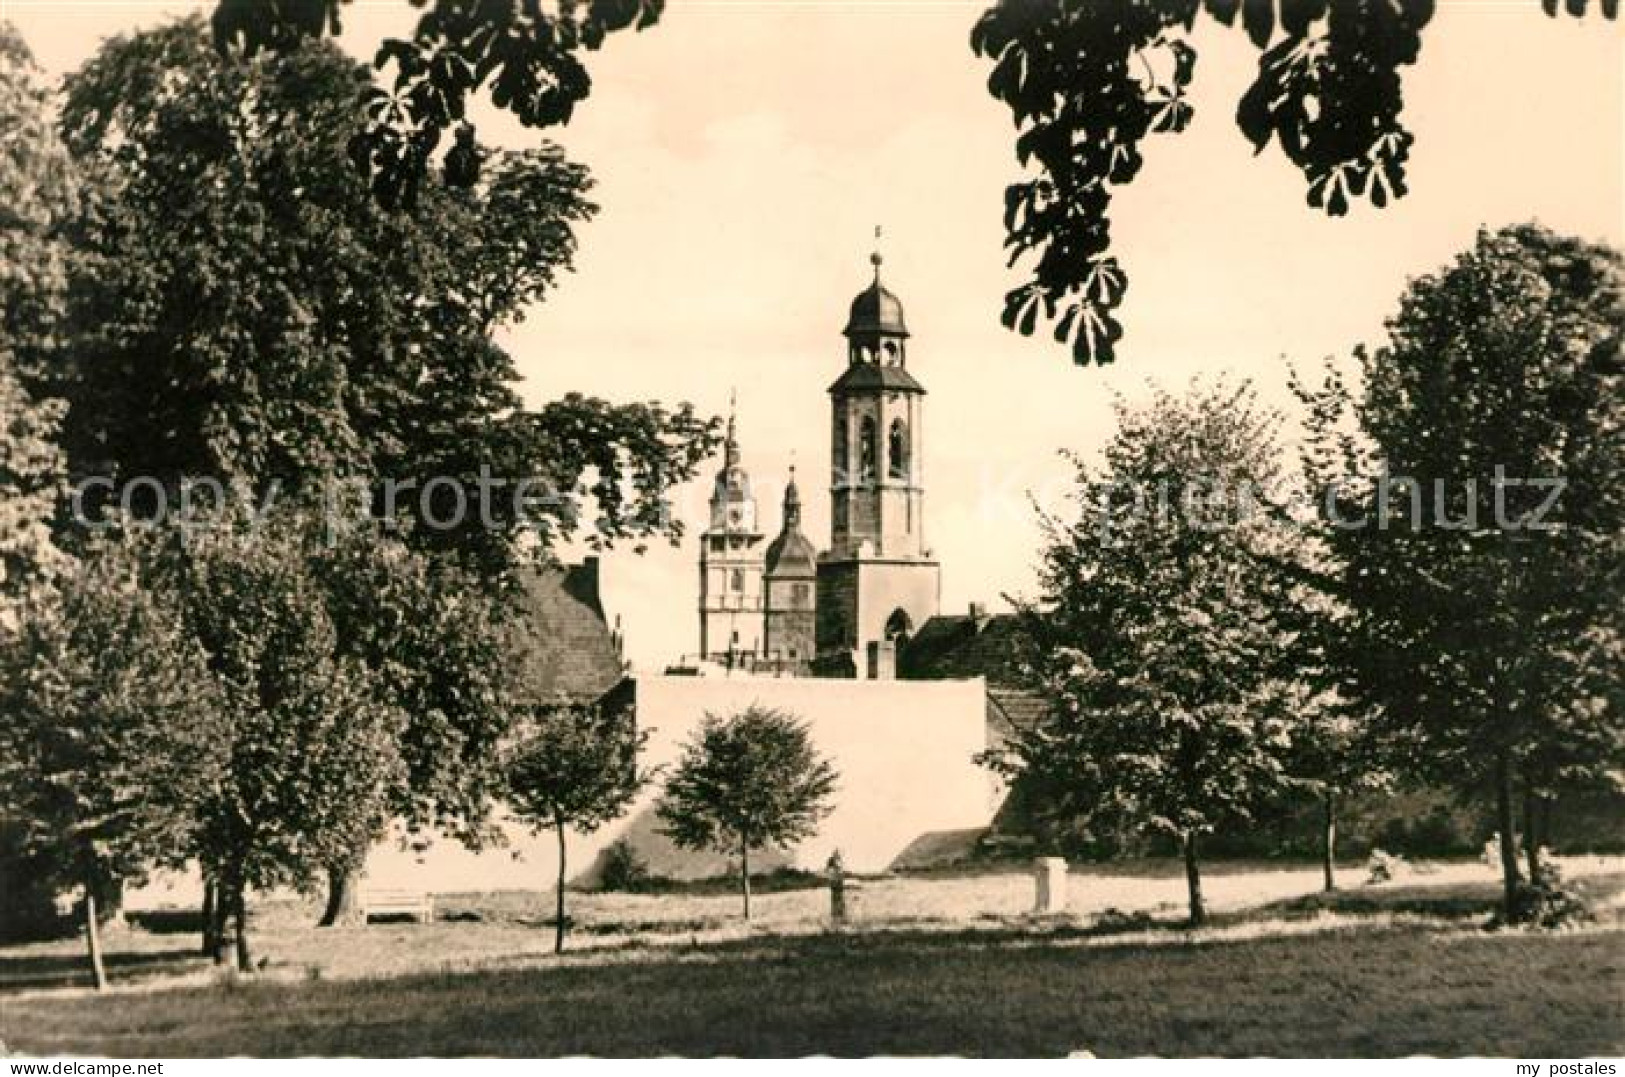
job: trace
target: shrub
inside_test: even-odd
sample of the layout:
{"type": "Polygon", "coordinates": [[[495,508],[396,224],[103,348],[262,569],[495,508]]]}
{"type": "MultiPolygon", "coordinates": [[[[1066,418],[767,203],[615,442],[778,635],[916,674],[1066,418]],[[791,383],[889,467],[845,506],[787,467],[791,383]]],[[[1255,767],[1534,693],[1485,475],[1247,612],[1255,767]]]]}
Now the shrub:
{"type": "Polygon", "coordinates": [[[648,865],[627,840],[623,838],[611,844],[604,852],[599,886],[605,891],[636,892],[646,887],[650,881],[648,865]]]}
{"type": "Polygon", "coordinates": [[[1581,893],[1565,883],[1557,865],[1547,862],[1542,865],[1540,873],[1533,881],[1520,883],[1513,900],[1510,918],[1504,910],[1497,912],[1488,925],[1493,928],[1520,925],[1550,929],[1590,922],[1594,917],[1589,904],[1581,893]]]}

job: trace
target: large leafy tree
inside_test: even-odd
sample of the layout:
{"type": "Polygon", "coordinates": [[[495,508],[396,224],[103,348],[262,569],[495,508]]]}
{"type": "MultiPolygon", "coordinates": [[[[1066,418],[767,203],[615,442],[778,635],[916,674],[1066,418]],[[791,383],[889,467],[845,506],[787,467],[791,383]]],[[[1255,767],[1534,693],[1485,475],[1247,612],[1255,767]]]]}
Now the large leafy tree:
{"type": "MultiPolygon", "coordinates": [[[[69,253],[59,231],[78,205],[75,168],[55,130],[49,93],[27,47],[10,23],[0,20],[0,188],[7,195],[0,216],[0,641],[19,626],[19,617],[41,599],[69,564],[51,532],[66,482],[66,461],[58,442],[63,405],[30,391],[23,367],[33,369],[58,343],[69,253]]],[[[0,935],[21,935],[47,925],[53,918],[52,890],[36,849],[30,852],[26,820],[0,817],[0,904],[5,910],[0,935]]]]}
{"type": "MultiPolygon", "coordinates": [[[[349,150],[383,205],[414,205],[439,150],[447,182],[468,185],[478,177],[483,156],[467,111],[470,98],[482,92],[527,127],[541,128],[567,122],[592,85],[580,53],[599,49],[610,33],[653,25],[662,12],[665,0],[564,0],[549,4],[503,0],[415,0],[416,6],[427,7],[410,38],[385,40],[373,62],[378,71],[394,70],[390,85],[370,88],[365,99],[366,124],[353,134],[349,150]],[[453,145],[443,148],[448,131],[453,133],[453,145]]],[[[250,55],[269,50],[287,50],[340,29],[341,0],[220,0],[213,16],[214,37],[221,50],[240,50],[250,55]]]]}
{"type": "Polygon", "coordinates": [[[652,775],[638,767],[638,757],[648,738],[648,731],[639,729],[631,712],[563,703],[537,708],[506,762],[507,800],[515,816],[535,829],[553,829],[557,839],[556,916],[555,951],[563,953],[566,932],[567,832],[591,833],[624,813],[652,775]]]}
{"type": "MultiPolygon", "coordinates": [[[[1508,917],[1518,915],[1520,874],[1515,835],[1519,790],[1534,808],[1567,785],[1616,779],[1625,756],[1625,724],[1621,718],[1625,591],[1625,415],[1622,411],[1625,263],[1618,252],[1526,225],[1481,232],[1474,246],[1445,268],[1411,283],[1389,323],[1389,344],[1357,356],[1364,380],[1354,387],[1334,371],[1320,388],[1305,388],[1335,585],[1350,614],[1340,664],[1349,697],[1377,710],[1386,729],[1412,743],[1420,775],[1494,798],[1508,917]]],[[[1537,841],[1528,841],[1532,873],[1538,876],[1537,841]]]]}
{"type": "Polygon", "coordinates": [[[230,724],[222,747],[222,777],[200,806],[193,850],[216,896],[213,936],[222,940],[225,920],[234,920],[238,968],[252,971],[245,893],[281,885],[308,886],[320,871],[370,844],[387,820],[403,767],[399,748],[408,718],[373,682],[389,672],[373,669],[341,649],[326,593],[310,569],[309,534],[298,515],[290,512],[252,528],[222,528],[188,535],[186,551],[160,559],[161,569],[175,575],[169,586],[180,595],[188,626],[198,639],[224,696],[220,705],[230,724]]]}
{"type": "Polygon", "coordinates": [[[98,905],[155,865],[177,865],[190,848],[201,802],[212,794],[229,739],[222,728],[215,681],[209,676],[203,652],[176,612],[141,584],[133,558],[116,546],[100,550],[78,563],[55,595],[31,602],[16,633],[0,636],[0,812],[17,829],[30,866],[48,882],[81,890],[94,983],[106,986],[97,925],[98,905]]]}
{"type": "Polygon", "coordinates": [[[805,724],[789,713],[759,704],[725,716],[706,714],[667,781],[658,810],[665,832],[681,847],[739,854],[743,916],[750,919],[750,851],[770,846],[787,847],[811,835],[830,810],[838,776],[833,766],[816,752],[805,724]]]}
{"type": "Polygon", "coordinates": [[[1202,836],[1243,823],[1289,786],[1293,727],[1304,703],[1302,677],[1308,662],[1300,627],[1298,585],[1275,565],[1294,561],[1298,532],[1271,505],[1281,486],[1274,416],[1256,406],[1249,387],[1194,387],[1186,397],[1161,392],[1143,409],[1119,405],[1117,430],[1098,468],[1077,459],[1077,520],[1046,517],[1038,599],[1023,612],[1027,652],[1038,683],[1053,703],[1042,721],[1014,731],[1006,745],[987,760],[999,771],[1027,779],[1052,811],[1106,825],[1127,821],[1178,840],[1185,860],[1192,922],[1205,920],[1199,857],[1202,836]]]}
{"type": "MultiPolygon", "coordinates": [[[[1109,209],[1114,190],[1134,180],[1143,164],[1141,145],[1149,135],[1184,131],[1194,113],[1187,95],[1198,57],[1190,33],[1201,15],[1242,30],[1261,52],[1257,77],[1238,103],[1235,119],[1243,134],[1260,153],[1273,141],[1306,178],[1308,204],[1340,216],[1359,198],[1379,207],[1407,193],[1405,166],[1413,138],[1402,123],[1401,69],[1418,61],[1422,32],[1434,13],[1434,0],[999,0],[980,18],[971,35],[972,51],[994,62],[987,89],[1009,108],[1017,128],[1016,155],[1029,174],[1006,188],[1004,217],[1010,263],[1026,261],[1030,278],[1005,296],[1003,324],[1027,336],[1046,323],[1079,364],[1111,362],[1122,330],[1115,313],[1129,282],[1111,247],[1109,209]]],[[[1562,13],[1584,16],[1588,0],[1566,0],[1562,13]]],[[[1616,17],[1618,0],[1601,0],[1602,15],[1616,17]]],[[[1548,15],[1559,14],[1558,0],[1540,0],[1548,15]]]]}
{"type": "MultiPolygon", "coordinates": [[[[75,322],[86,329],[72,361],[53,364],[39,380],[69,400],[66,440],[77,475],[153,478],[170,492],[189,479],[210,478],[265,502],[277,491],[310,507],[319,491],[342,539],[314,566],[343,657],[366,665],[378,705],[405,712],[404,771],[390,802],[414,828],[443,827],[470,841],[478,836],[495,774],[494,751],[508,723],[494,646],[513,568],[583,530],[602,542],[680,534],[680,524],[664,512],[666,490],[690,477],[714,442],[714,425],[685,406],[619,405],[573,395],[531,412],[520,407],[513,360],[491,337],[545,295],[572,263],[576,227],[592,215],[586,172],[551,146],[492,156],[477,182],[461,187],[425,178],[410,214],[382,209],[347,156],[370,84],[366,72],[325,41],[243,55],[216,49],[198,18],[108,43],[70,82],[61,125],[81,168],[98,182],[76,231],[86,256],[77,275],[75,322]],[[348,521],[361,515],[383,521],[383,535],[357,534],[348,521]]],[[[335,854],[335,892],[361,852],[335,854]]]]}

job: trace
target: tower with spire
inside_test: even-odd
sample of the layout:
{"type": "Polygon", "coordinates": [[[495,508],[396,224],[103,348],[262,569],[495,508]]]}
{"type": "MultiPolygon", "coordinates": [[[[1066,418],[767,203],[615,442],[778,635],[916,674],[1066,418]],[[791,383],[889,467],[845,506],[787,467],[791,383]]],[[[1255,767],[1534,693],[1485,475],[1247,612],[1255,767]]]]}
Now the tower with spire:
{"type": "Polygon", "coordinates": [[[781,531],[767,548],[765,560],[766,599],[764,645],[767,656],[785,668],[806,668],[816,654],[816,609],[817,551],[801,530],[801,501],[793,466],[784,492],[781,531]]]}
{"type": "Polygon", "coordinates": [[[890,677],[897,647],[940,608],[940,570],[925,542],[922,434],[925,389],[908,369],[908,332],[901,301],[881,283],[882,256],[878,249],[872,254],[873,282],[852,300],[845,329],[847,365],[828,391],[831,401],[831,540],[818,568],[816,643],[821,667],[833,673],[845,666],[858,676],[890,677]]]}
{"type": "Polygon", "coordinates": [[[924,539],[923,433],[924,388],[908,369],[909,332],[900,300],[881,283],[882,254],[872,253],[873,281],[851,301],[845,329],[847,366],[831,386],[830,544],[821,554],[801,531],[802,495],[791,467],[779,533],[765,548],[749,477],[740,462],[736,409],[731,399],[722,466],[711,494],[709,527],[700,538],[700,658],[746,671],[886,679],[895,675],[897,650],[940,609],[940,569],[924,539]]]}
{"type": "Polygon", "coordinates": [[[724,449],[724,464],[716,476],[710,500],[709,525],[700,540],[700,652],[703,657],[731,664],[762,651],[764,632],[764,573],[763,534],[758,526],[757,507],[748,473],[742,466],[737,430],[737,404],[731,397],[724,449]]]}

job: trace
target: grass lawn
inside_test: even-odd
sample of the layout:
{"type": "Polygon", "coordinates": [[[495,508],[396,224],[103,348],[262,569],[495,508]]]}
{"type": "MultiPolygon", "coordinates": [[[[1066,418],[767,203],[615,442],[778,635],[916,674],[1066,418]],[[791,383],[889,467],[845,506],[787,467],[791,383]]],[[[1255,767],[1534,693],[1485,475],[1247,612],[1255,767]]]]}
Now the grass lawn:
{"type": "MultiPolygon", "coordinates": [[[[1169,923],[1123,931],[1114,918],[1076,916],[1040,922],[1009,914],[914,916],[946,902],[942,894],[984,893],[994,880],[975,878],[888,881],[899,916],[877,917],[883,884],[871,884],[867,918],[853,930],[835,935],[787,916],[817,894],[773,894],[778,921],[747,929],[710,923],[712,898],[664,898],[665,921],[632,903],[637,929],[618,936],[606,908],[584,902],[585,948],[561,960],[544,952],[549,932],[509,895],[510,918],[425,926],[395,925],[321,931],[266,913],[260,948],[276,958],[267,976],[219,979],[192,956],[192,936],[130,933],[118,943],[114,977],[127,986],[102,997],[52,986],[77,973],[71,942],[0,950],[0,1036],[12,1050],[122,1056],[315,1055],[739,1055],[866,1054],[1333,1055],[1473,1054],[1564,1057],[1625,1050],[1625,928],[1612,913],[1597,927],[1557,933],[1484,932],[1475,925],[1494,892],[1488,880],[1437,882],[1422,877],[1324,899],[1298,892],[1222,910],[1212,926],[1194,934],[1169,923]]],[[[1587,879],[1597,894],[1617,894],[1625,879],[1616,874],[1587,879]]]]}

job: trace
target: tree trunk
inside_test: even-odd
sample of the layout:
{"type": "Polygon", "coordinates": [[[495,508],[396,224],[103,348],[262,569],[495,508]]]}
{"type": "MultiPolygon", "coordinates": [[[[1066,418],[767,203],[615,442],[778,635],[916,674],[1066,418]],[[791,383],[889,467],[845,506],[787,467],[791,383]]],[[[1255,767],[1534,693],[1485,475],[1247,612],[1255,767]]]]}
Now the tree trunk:
{"type": "Polygon", "coordinates": [[[1523,818],[1524,826],[1523,841],[1527,868],[1530,882],[1538,885],[1541,875],[1539,852],[1540,840],[1537,815],[1539,798],[1531,787],[1526,787],[1523,800],[1523,818]]]}
{"type": "Polygon", "coordinates": [[[1516,911],[1517,894],[1521,881],[1518,860],[1513,807],[1512,768],[1508,753],[1504,749],[1498,752],[1496,770],[1497,802],[1497,821],[1499,828],[1499,849],[1503,875],[1504,906],[1505,918],[1510,922],[1516,911]]]}
{"type": "Polygon", "coordinates": [[[246,910],[245,887],[238,885],[235,889],[233,900],[233,914],[235,922],[235,949],[237,970],[241,973],[250,973],[254,971],[248,940],[248,915],[246,910]]]}
{"type": "Polygon", "coordinates": [[[1183,848],[1190,907],[1190,921],[1193,926],[1200,926],[1206,922],[1206,911],[1201,889],[1201,882],[1198,858],[1198,837],[1196,831],[1192,830],[1183,834],[1183,848]]]}
{"type": "Polygon", "coordinates": [[[355,919],[357,908],[357,897],[355,883],[356,871],[348,865],[336,864],[328,867],[327,872],[329,883],[326,905],[318,926],[329,927],[344,924],[355,919]]]}
{"type": "Polygon", "coordinates": [[[217,916],[217,887],[213,880],[207,880],[204,886],[201,915],[202,922],[201,933],[201,954],[209,958],[215,955],[218,947],[217,916]]]}
{"type": "Polygon", "coordinates": [[[741,838],[741,888],[743,904],[743,917],[748,922],[751,918],[751,894],[749,860],[748,854],[749,848],[748,839],[741,838]]]}
{"type": "Polygon", "coordinates": [[[1323,802],[1323,863],[1324,891],[1331,892],[1336,891],[1335,858],[1337,829],[1336,792],[1327,788],[1323,802]]]}
{"type": "Polygon", "coordinates": [[[88,951],[93,977],[93,983],[96,991],[104,991],[108,985],[103,960],[98,919],[98,911],[94,885],[87,882],[85,887],[84,908],[88,951]]]}
{"type": "Polygon", "coordinates": [[[214,965],[226,965],[228,958],[228,949],[230,944],[228,929],[232,912],[231,888],[217,881],[215,885],[215,901],[210,929],[213,947],[211,956],[214,965]]]}
{"type": "Polygon", "coordinates": [[[556,896],[556,918],[555,953],[562,954],[565,946],[566,926],[566,901],[565,897],[566,875],[566,829],[564,819],[558,818],[555,824],[557,834],[558,854],[558,866],[556,896]]]}

